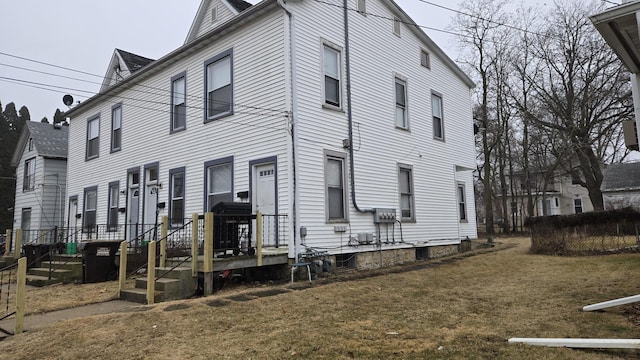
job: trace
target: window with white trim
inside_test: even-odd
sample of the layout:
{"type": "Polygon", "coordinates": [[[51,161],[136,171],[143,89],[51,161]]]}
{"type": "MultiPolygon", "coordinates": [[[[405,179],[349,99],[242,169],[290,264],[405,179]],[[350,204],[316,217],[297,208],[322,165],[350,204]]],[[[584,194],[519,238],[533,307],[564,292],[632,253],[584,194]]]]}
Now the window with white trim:
{"type": "Polygon", "coordinates": [[[169,205],[170,223],[172,227],[180,226],[184,224],[185,210],[185,167],[170,170],[170,200],[169,205]]]}
{"type": "Polygon", "coordinates": [[[86,151],[86,160],[90,160],[99,156],[99,134],[100,120],[98,116],[88,120],[87,125],[86,151]]]}
{"type": "Polygon", "coordinates": [[[207,121],[214,120],[218,118],[233,114],[233,91],[232,68],[232,51],[229,50],[210,59],[205,62],[205,66],[206,78],[205,77],[206,117],[207,121]]]}
{"type": "Polygon", "coordinates": [[[443,113],[442,96],[436,93],[432,93],[431,102],[432,107],[433,127],[433,138],[440,140],[444,140],[444,134],[443,113]]]}
{"type": "Polygon", "coordinates": [[[326,218],[328,222],[343,222],[347,221],[348,206],[347,199],[346,176],[346,156],[341,153],[329,151],[325,151],[325,186],[326,218]]]}
{"type": "Polygon", "coordinates": [[[421,65],[422,66],[426,68],[430,69],[430,53],[423,49],[421,49],[421,55],[420,59],[421,65]]]}
{"type": "Polygon", "coordinates": [[[397,77],[395,79],[395,117],[396,127],[404,129],[408,129],[408,121],[407,100],[406,81],[405,81],[397,77]]]}
{"type": "Polygon", "coordinates": [[[23,191],[30,191],[34,190],[35,186],[35,172],[36,158],[25,160],[23,172],[23,191]]]}
{"type": "Polygon", "coordinates": [[[574,201],[574,210],[575,214],[579,214],[583,213],[583,206],[582,199],[580,198],[575,198],[574,201]]]}
{"type": "MultiPolygon", "coordinates": [[[[459,218],[460,222],[467,222],[466,199],[465,185],[460,183],[457,186],[457,192],[458,208],[459,218]]],[[[513,203],[512,206],[513,208],[513,203]]]]}
{"type": "Polygon", "coordinates": [[[183,130],[186,128],[186,74],[182,73],[172,78],[171,87],[172,94],[171,99],[171,132],[183,130]]]}
{"type": "Polygon", "coordinates": [[[341,107],[341,59],[340,50],[337,49],[326,44],[323,44],[323,65],[324,87],[324,104],[327,105],[339,108],[341,107]]]}
{"type": "Polygon", "coordinates": [[[228,202],[233,201],[233,161],[230,157],[226,159],[216,160],[205,164],[206,178],[206,183],[205,187],[206,191],[206,211],[210,211],[214,206],[220,202],[228,202]]]}
{"type": "Polygon", "coordinates": [[[111,148],[111,152],[117,151],[121,149],[121,133],[122,111],[122,105],[115,105],[112,109],[112,119],[111,148]]]}
{"type": "Polygon", "coordinates": [[[415,221],[415,210],[413,185],[412,166],[399,164],[398,167],[398,181],[399,185],[401,218],[402,221],[415,221]]]}

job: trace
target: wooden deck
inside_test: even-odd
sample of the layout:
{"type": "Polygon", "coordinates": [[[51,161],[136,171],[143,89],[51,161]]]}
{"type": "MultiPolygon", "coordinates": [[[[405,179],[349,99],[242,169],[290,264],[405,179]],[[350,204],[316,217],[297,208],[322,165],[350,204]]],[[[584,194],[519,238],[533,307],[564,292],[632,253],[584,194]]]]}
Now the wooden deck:
{"type": "MultiPolygon", "coordinates": [[[[216,272],[227,270],[233,270],[247,268],[257,267],[257,256],[241,255],[236,256],[214,257],[213,264],[213,271],[216,272]]],[[[288,263],[288,250],[285,246],[284,248],[267,248],[263,249],[262,266],[286,264],[288,263]]],[[[176,258],[171,258],[167,259],[166,264],[167,267],[175,266],[186,259],[185,257],[180,257],[176,258]]],[[[198,271],[203,272],[203,266],[204,256],[199,254],[198,259],[198,271]]],[[[180,266],[189,266],[190,261],[188,261],[180,266]]]]}

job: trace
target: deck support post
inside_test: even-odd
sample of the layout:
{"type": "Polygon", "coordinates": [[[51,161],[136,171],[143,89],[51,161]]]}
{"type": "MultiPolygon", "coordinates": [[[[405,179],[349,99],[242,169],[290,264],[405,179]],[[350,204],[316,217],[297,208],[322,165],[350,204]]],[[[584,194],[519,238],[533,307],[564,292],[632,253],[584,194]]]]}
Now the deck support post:
{"type": "Polygon", "coordinates": [[[23,332],[24,328],[25,301],[26,285],[27,258],[23,257],[18,260],[18,265],[16,277],[17,286],[16,293],[16,313],[15,334],[19,334],[23,332]]]}
{"type": "Polygon", "coordinates": [[[119,298],[121,293],[124,289],[127,275],[126,271],[127,267],[127,256],[128,254],[127,241],[123,241],[120,245],[120,250],[119,273],[119,288],[118,290],[119,294],[119,298]]]}
{"type": "Polygon", "coordinates": [[[192,216],[192,229],[191,258],[191,262],[192,276],[197,278],[198,270],[198,259],[199,247],[198,249],[199,244],[198,240],[199,220],[199,215],[195,212],[192,216]]]}
{"type": "Polygon", "coordinates": [[[155,298],[155,269],[156,247],[156,241],[152,241],[148,243],[148,259],[147,282],[147,292],[146,294],[147,304],[154,304],[155,298]]]}
{"type": "Polygon", "coordinates": [[[262,266],[262,262],[263,258],[262,253],[263,233],[263,229],[262,225],[263,221],[262,213],[258,211],[256,215],[256,228],[257,226],[256,234],[256,254],[257,258],[256,260],[256,264],[258,267],[262,266]]]}
{"type": "Polygon", "coordinates": [[[163,216],[162,219],[161,229],[160,248],[160,252],[159,267],[164,268],[166,264],[167,253],[166,250],[167,245],[168,227],[168,216],[163,216]]]}
{"type": "Polygon", "coordinates": [[[11,253],[12,237],[12,230],[10,229],[6,229],[5,234],[5,255],[9,255],[11,253]]]}
{"type": "Polygon", "coordinates": [[[204,287],[203,291],[205,296],[209,295],[213,293],[213,263],[214,241],[214,214],[208,211],[205,215],[205,227],[204,250],[203,268],[204,276],[204,287]]]}
{"type": "Polygon", "coordinates": [[[14,251],[14,259],[19,259],[21,254],[22,243],[23,231],[22,229],[17,229],[16,231],[16,235],[14,251]]]}

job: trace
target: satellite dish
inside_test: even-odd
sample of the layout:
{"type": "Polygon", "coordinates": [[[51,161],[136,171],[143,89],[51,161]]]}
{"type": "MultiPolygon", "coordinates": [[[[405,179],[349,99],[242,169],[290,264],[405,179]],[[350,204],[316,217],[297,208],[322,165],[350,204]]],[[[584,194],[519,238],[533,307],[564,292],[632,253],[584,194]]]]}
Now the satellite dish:
{"type": "Polygon", "coordinates": [[[74,100],[72,96],[68,94],[63,96],[63,102],[66,106],[70,107],[73,104],[74,100]]]}

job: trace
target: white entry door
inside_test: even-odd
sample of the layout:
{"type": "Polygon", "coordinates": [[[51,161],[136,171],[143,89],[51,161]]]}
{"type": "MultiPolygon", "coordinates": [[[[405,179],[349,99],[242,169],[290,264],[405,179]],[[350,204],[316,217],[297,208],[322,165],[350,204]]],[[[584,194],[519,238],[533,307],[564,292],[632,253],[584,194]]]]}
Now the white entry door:
{"type": "Polygon", "coordinates": [[[260,212],[264,215],[262,228],[264,245],[275,246],[277,233],[278,221],[276,216],[275,195],[275,167],[273,163],[268,164],[263,164],[255,166],[253,192],[252,200],[254,213],[260,212]]]}
{"type": "Polygon", "coordinates": [[[127,209],[127,239],[132,240],[138,236],[139,226],[138,227],[139,219],[139,189],[136,185],[136,187],[131,187],[128,192],[127,209]]]}

